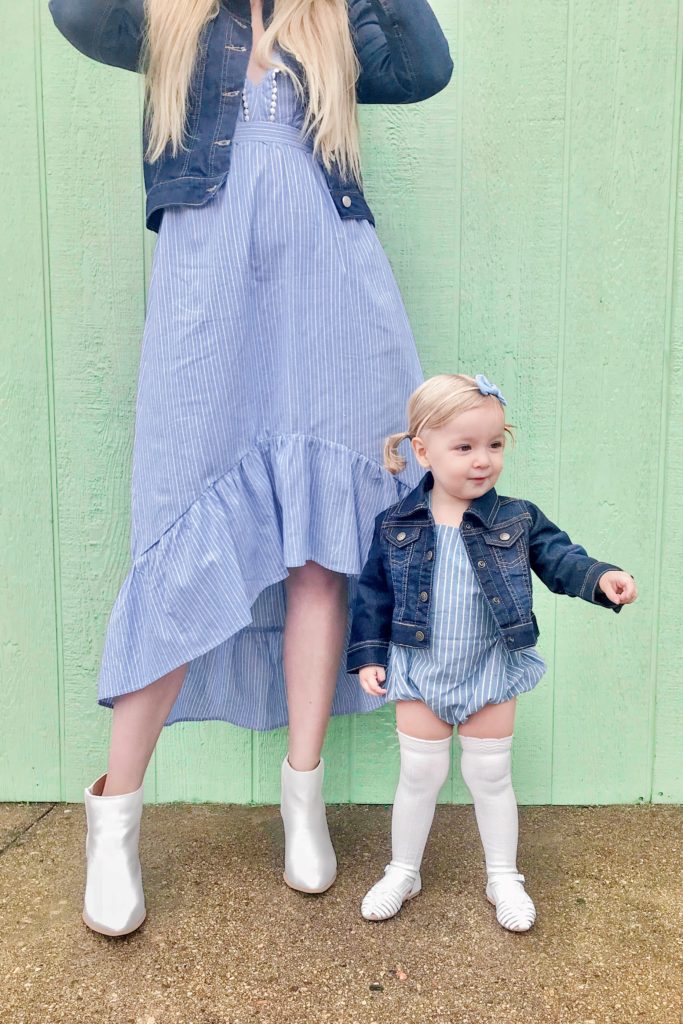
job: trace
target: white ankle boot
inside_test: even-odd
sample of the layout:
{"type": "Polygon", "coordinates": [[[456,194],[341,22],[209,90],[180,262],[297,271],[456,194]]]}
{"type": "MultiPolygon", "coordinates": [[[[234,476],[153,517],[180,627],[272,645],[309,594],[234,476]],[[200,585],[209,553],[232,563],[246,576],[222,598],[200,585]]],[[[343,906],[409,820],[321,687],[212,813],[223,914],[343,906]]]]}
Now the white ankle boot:
{"type": "Polygon", "coordinates": [[[322,758],[316,768],[310,771],[295,771],[285,757],[281,771],[281,812],[285,834],[285,859],[284,882],[293,889],[308,893],[321,893],[328,889],[336,878],[337,863],[335,853],[330,839],[322,793],[324,766],[322,758]]]}
{"type": "Polygon", "coordinates": [[[138,850],[141,817],[143,801],[143,787],[130,794],[104,797],[100,795],[106,779],[104,774],[85,790],[85,807],[88,827],[86,843],[87,873],[83,917],[87,926],[96,932],[111,936],[125,935],[137,929],[144,921],[146,914],[138,850]]]}

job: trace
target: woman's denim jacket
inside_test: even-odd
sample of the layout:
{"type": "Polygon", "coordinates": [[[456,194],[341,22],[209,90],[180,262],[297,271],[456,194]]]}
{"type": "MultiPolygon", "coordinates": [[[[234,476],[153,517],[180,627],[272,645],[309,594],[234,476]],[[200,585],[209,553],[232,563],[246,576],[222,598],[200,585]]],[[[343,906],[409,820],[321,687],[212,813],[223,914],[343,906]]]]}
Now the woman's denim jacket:
{"type": "MultiPolygon", "coordinates": [[[[540,632],[532,608],[531,568],[550,590],[621,611],[596,587],[601,574],[619,567],[592,559],[531,502],[498,495],[494,488],[473,502],[463,515],[461,533],[470,562],[494,617],[499,634],[511,651],[534,646],[540,632]]],[[[423,649],[430,646],[430,612],[434,563],[435,531],[427,494],[434,482],[429,472],[411,493],[377,517],[369,556],[359,581],[353,612],[347,667],[353,673],[368,665],[387,666],[389,643],[423,649]]]]}
{"type": "MultiPolygon", "coordinates": [[[[166,205],[202,205],[214,196],[228,175],[231,159],[231,145],[251,48],[250,0],[221,0],[218,15],[206,25],[202,35],[188,104],[187,131],[188,146],[174,157],[167,150],[158,161],[144,166],[147,195],[147,227],[157,231],[166,205]]],[[[447,43],[427,0],[348,0],[350,26],[361,70],[357,85],[357,96],[360,103],[408,103],[426,99],[443,89],[450,79],[453,67],[447,43]]],[[[78,50],[97,61],[135,71],[140,70],[143,45],[144,0],[49,0],[49,7],[57,27],[78,50]]],[[[334,171],[325,172],[331,196],[341,217],[375,221],[357,183],[344,180],[334,171]]],[[[273,11],[273,0],[264,0],[264,19],[273,11]]],[[[295,70],[300,70],[292,57],[284,57],[295,70]]]]}

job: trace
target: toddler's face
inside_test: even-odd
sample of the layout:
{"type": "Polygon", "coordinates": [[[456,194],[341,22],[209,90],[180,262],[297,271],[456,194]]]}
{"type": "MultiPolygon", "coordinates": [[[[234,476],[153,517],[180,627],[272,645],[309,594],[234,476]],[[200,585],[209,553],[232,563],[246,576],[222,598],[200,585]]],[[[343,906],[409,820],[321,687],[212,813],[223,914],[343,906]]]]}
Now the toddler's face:
{"type": "Polygon", "coordinates": [[[505,444],[505,418],[503,408],[497,399],[489,398],[479,406],[454,417],[438,428],[425,430],[422,436],[413,439],[413,447],[420,464],[431,470],[435,480],[452,497],[470,502],[494,487],[502,470],[505,444]]]}

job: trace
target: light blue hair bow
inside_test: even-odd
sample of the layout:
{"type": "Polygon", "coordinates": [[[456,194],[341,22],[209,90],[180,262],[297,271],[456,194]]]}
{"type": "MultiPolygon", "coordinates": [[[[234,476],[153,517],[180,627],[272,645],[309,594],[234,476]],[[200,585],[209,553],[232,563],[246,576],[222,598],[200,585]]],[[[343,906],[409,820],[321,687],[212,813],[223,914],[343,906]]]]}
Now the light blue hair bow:
{"type": "Polygon", "coordinates": [[[480,392],[484,395],[492,395],[498,399],[503,406],[507,405],[507,402],[499,388],[491,383],[482,373],[475,376],[475,382],[480,392]]]}

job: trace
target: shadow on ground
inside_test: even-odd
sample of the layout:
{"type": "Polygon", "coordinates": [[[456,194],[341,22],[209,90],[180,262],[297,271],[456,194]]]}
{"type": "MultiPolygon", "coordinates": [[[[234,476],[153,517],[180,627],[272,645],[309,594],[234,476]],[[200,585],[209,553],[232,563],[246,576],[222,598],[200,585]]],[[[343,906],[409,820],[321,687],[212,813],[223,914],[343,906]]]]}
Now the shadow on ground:
{"type": "Polygon", "coordinates": [[[119,940],[93,935],[81,922],[84,820],[81,806],[0,806],[0,1020],[19,1024],[105,1024],[247,1024],[411,1022],[601,1024],[681,1024],[683,1020],[683,811],[674,807],[522,808],[520,863],[539,911],[537,926],[525,936],[503,932],[484,898],[481,856],[470,808],[439,806],[424,868],[424,892],[392,921],[373,925],[359,918],[359,901],[388,858],[389,809],[374,807],[330,807],[330,825],[339,859],[339,880],[323,897],[302,896],[287,889],[281,881],[282,837],[278,809],[207,805],[168,805],[144,809],[142,851],[148,918],[137,934],[119,940]]]}

